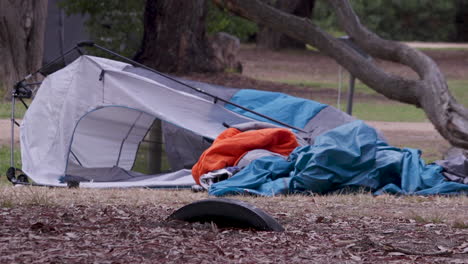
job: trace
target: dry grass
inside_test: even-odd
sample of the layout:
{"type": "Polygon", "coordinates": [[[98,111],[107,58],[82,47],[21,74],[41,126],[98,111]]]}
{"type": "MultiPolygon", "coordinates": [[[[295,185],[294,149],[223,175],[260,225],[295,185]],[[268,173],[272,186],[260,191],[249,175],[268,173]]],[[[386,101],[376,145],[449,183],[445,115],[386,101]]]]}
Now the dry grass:
{"type": "MultiPolygon", "coordinates": [[[[413,219],[420,222],[434,223],[441,222],[448,224],[468,224],[468,196],[430,196],[426,197],[420,196],[395,196],[391,195],[373,196],[365,192],[354,194],[339,194],[320,196],[295,195],[270,197],[236,196],[231,198],[248,202],[275,214],[282,214],[294,216],[305,216],[305,211],[313,215],[330,216],[351,216],[397,218],[413,219]]],[[[164,205],[169,209],[176,209],[189,203],[210,197],[205,193],[195,193],[188,190],[123,189],[73,189],[61,188],[0,186],[0,207],[34,206],[65,207],[78,205],[103,207],[109,205],[133,206],[137,207],[142,206],[164,205]]]]}

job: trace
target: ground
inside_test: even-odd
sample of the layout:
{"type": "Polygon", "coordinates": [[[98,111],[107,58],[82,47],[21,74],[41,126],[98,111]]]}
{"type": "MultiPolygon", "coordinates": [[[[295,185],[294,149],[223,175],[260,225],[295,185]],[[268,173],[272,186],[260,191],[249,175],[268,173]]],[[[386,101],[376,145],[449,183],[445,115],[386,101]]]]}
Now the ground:
{"type": "Polygon", "coordinates": [[[30,262],[59,263],[127,263],[131,262],[146,263],[468,263],[468,197],[399,197],[386,195],[375,197],[365,193],[349,195],[257,197],[231,197],[246,201],[264,210],[276,219],[285,228],[285,232],[275,232],[222,228],[209,223],[203,224],[168,221],[167,217],[177,209],[191,202],[207,198],[206,193],[193,193],[189,191],[121,190],[87,190],[32,188],[24,187],[10,188],[0,187],[0,214],[2,221],[0,228],[0,263],[30,262]]]}
{"type": "MultiPolygon", "coordinates": [[[[414,196],[374,196],[365,192],[350,194],[333,194],[324,196],[298,195],[271,197],[231,197],[249,202],[269,213],[285,228],[286,232],[265,232],[237,229],[222,229],[213,224],[185,223],[166,220],[170,214],[184,205],[208,197],[206,193],[193,193],[187,190],[176,191],[135,189],[123,190],[56,189],[33,187],[0,186],[0,263],[130,263],[397,263],[468,263],[468,197],[414,196]]],[[[216,75],[192,75],[191,78],[229,86],[282,91],[335,104],[339,67],[333,61],[314,51],[300,52],[295,51],[277,52],[257,50],[250,46],[244,46],[241,51],[240,57],[244,67],[243,75],[228,73],[216,75]]],[[[428,159],[439,159],[448,146],[429,122],[385,122],[376,119],[365,121],[382,131],[392,145],[422,148],[429,152],[428,159]]],[[[464,80],[468,63],[468,50],[425,50],[436,61],[449,80],[464,80]]],[[[356,102],[377,101],[382,104],[394,104],[382,96],[360,90],[356,95],[356,102]]],[[[9,144],[9,120],[1,120],[0,125],[0,144],[9,144]]],[[[409,69],[392,64],[377,61],[388,70],[407,76],[415,76],[409,69]]]]}

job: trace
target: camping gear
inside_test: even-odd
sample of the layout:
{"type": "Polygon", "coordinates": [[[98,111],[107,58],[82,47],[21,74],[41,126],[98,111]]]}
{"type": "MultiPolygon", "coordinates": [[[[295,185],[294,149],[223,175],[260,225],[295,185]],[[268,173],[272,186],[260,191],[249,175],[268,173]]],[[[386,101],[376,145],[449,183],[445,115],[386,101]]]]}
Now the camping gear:
{"type": "Polygon", "coordinates": [[[204,174],[227,167],[235,166],[244,155],[248,152],[257,149],[263,149],[283,155],[289,155],[298,145],[295,134],[289,130],[282,128],[267,128],[256,130],[251,130],[243,132],[235,128],[231,127],[222,132],[208,149],[204,151],[197,163],[192,167],[192,174],[197,184],[200,184],[199,178],[204,174]]]}
{"type": "MultiPolygon", "coordinates": [[[[104,188],[140,187],[163,188],[190,188],[195,182],[190,171],[200,156],[227,127],[245,127],[253,122],[267,122],[277,128],[289,129],[302,145],[292,151],[287,160],[282,157],[253,153],[257,158],[229,179],[212,184],[208,193],[215,195],[250,193],[265,195],[301,192],[325,193],[348,188],[367,188],[377,193],[430,194],[467,193],[468,185],[447,180],[443,173],[444,168],[438,165],[425,165],[418,150],[396,148],[388,145],[377,131],[343,112],[328,105],[279,93],[246,89],[230,88],[180,79],[165,75],[92,43],[84,42],[73,49],[78,58],[62,69],[48,75],[48,67],[34,72],[47,75],[37,90],[37,83],[29,83],[31,74],[15,86],[12,101],[12,125],[18,125],[14,117],[14,106],[17,99],[27,107],[24,98],[35,97],[21,122],[20,137],[23,168],[15,168],[13,156],[7,174],[9,180],[15,184],[28,184],[28,177],[35,185],[104,188]],[[86,55],[83,46],[98,48],[126,62],[117,61],[86,55]],[[147,163],[158,165],[148,171],[147,163]]],[[[15,145],[13,140],[11,146],[12,153],[15,145]]]]}
{"type": "Polygon", "coordinates": [[[344,190],[353,191],[362,189],[379,194],[385,193],[426,195],[437,194],[453,194],[468,193],[468,185],[457,182],[447,180],[442,173],[443,168],[435,164],[425,164],[420,157],[421,151],[407,148],[401,149],[389,145],[380,139],[375,129],[360,121],[355,121],[340,126],[318,136],[313,145],[298,147],[290,154],[287,160],[280,157],[263,157],[255,160],[246,167],[228,179],[212,184],[209,190],[209,195],[222,196],[226,195],[247,194],[269,196],[281,194],[300,193],[326,194],[331,192],[344,190]]]}
{"type": "MultiPolygon", "coordinates": [[[[297,98],[280,93],[231,88],[172,78],[90,42],[83,42],[73,49],[66,52],[65,56],[79,55],[77,59],[65,67],[46,76],[35,95],[33,100],[22,121],[20,132],[22,172],[37,185],[56,186],[78,185],[82,187],[104,188],[117,187],[190,187],[195,183],[190,170],[201,154],[227,126],[259,121],[266,121],[278,127],[289,128],[309,143],[313,141],[316,135],[354,119],[332,107],[309,100],[297,98]],[[157,145],[164,153],[155,157],[162,165],[156,173],[139,169],[141,159],[148,159],[145,145],[157,145]],[[82,47],[96,47],[126,62],[117,61],[86,55],[82,47]],[[153,140],[150,131],[159,126],[162,135],[153,140]],[[257,104],[267,97],[269,103],[257,104]],[[322,120],[320,125],[314,120],[322,120]]],[[[14,95],[19,94],[20,89],[28,91],[30,76],[19,82],[14,95]]],[[[11,178],[13,183],[20,184],[16,175],[20,168],[14,168],[13,157],[11,178]]],[[[32,74],[48,72],[48,65],[32,74]]],[[[19,96],[13,96],[12,100],[23,99],[19,96]]],[[[13,115],[12,124],[17,123],[13,115]]],[[[69,60],[58,58],[60,62],[69,60]]]]}

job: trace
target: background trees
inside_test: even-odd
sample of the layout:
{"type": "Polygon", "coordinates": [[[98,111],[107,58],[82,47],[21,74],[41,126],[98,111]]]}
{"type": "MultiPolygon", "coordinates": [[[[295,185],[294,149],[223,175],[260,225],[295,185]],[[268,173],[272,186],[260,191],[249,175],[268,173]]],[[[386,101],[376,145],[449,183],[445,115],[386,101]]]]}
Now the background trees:
{"type": "Polygon", "coordinates": [[[464,0],[457,0],[456,3],[456,8],[455,23],[456,33],[455,40],[457,41],[461,41],[465,42],[468,41],[468,1],[464,0]]]}
{"type": "MultiPolygon", "coordinates": [[[[380,0],[371,1],[363,0],[353,0],[351,3],[356,13],[367,27],[378,35],[388,39],[407,41],[465,41],[468,37],[467,1],[463,0],[448,1],[444,0],[422,0],[418,1],[380,0]]],[[[145,6],[145,0],[103,0],[98,2],[91,0],[62,0],[61,5],[69,13],[80,13],[89,16],[87,27],[94,40],[128,56],[134,55],[137,51],[143,35],[143,17],[145,6]]],[[[210,0],[206,0],[206,31],[208,35],[222,31],[236,36],[242,41],[253,41],[258,40],[257,44],[266,48],[302,48],[304,45],[288,44],[288,38],[278,32],[270,30],[266,27],[230,14],[226,9],[215,7],[210,0]],[[282,38],[283,46],[279,44],[282,38]]],[[[346,34],[340,29],[334,13],[326,0],[302,0],[266,0],[277,9],[302,17],[313,18],[314,23],[336,35],[346,34]]]]}
{"type": "MultiPolygon", "coordinates": [[[[265,48],[270,49],[301,49],[305,48],[305,44],[298,40],[292,38],[282,33],[270,28],[266,25],[259,23],[259,29],[256,37],[256,41],[257,47],[265,48]]],[[[316,0],[270,0],[265,2],[284,12],[292,14],[299,17],[309,18],[313,18],[313,12],[316,0]]]]}
{"type": "Polygon", "coordinates": [[[30,73],[36,70],[41,66],[42,62],[43,41],[48,0],[23,0],[21,1],[0,1],[0,56],[1,60],[0,69],[0,96],[3,92],[5,97],[10,97],[9,92],[15,83],[30,73]]]}
{"type": "MultiPolygon", "coordinates": [[[[371,1],[361,0],[354,0],[350,2],[356,14],[360,17],[363,24],[383,38],[402,41],[459,41],[456,34],[456,24],[455,18],[458,9],[463,8],[456,5],[456,1],[430,0],[410,1],[388,0],[375,0],[371,1]]],[[[314,19],[320,27],[328,31],[342,31],[336,18],[336,14],[330,6],[328,1],[317,1],[314,15],[314,19]]]]}
{"type": "Polygon", "coordinates": [[[59,6],[65,10],[68,15],[73,14],[80,14],[87,17],[86,22],[86,26],[91,38],[97,43],[110,49],[118,52],[126,56],[132,57],[139,48],[143,34],[143,25],[142,20],[145,7],[145,0],[102,0],[98,1],[90,0],[63,0],[59,2],[59,6]]]}
{"type": "Polygon", "coordinates": [[[164,72],[212,72],[222,70],[213,62],[214,56],[206,37],[205,22],[207,11],[207,2],[204,0],[195,0],[191,1],[179,0],[146,0],[144,20],[144,34],[139,51],[135,57],[136,61],[142,62],[149,66],[164,72]]]}

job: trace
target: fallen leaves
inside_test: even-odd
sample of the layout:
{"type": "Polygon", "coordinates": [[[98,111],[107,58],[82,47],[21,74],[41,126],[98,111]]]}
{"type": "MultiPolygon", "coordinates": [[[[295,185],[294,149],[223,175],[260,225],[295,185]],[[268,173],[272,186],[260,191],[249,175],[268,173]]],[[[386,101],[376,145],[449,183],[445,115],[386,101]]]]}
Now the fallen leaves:
{"type": "MultiPolygon", "coordinates": [[[[297,203],[285,200],[277,202],[276,198],[249,200],[273,215],[285,228],[286,232],[261,232],[250,230],[221,228],[212,223],[189,223],[178,221],[166,221],[167,217],[181,205],[167,202],[141,205],[102,203],[74,203],[66,205],[41,206],[35,205],[0,208],[0,262],[11,262],[106,263],[245,263],[331,263],[342,262],[403,263],[412,262],[423,263],[446,262],[461,263],[468,258],[468,229],[455,228],[446,223],[426,223],[399,216],[385,216],[381,213],[364,215],[357,205],[346,207],[346,201],[339,197],[332,201],[319,197],[299,197],[297,203]]],[[[387,203],[388,211],[405,212],[405,208],[387,203]]]]}

